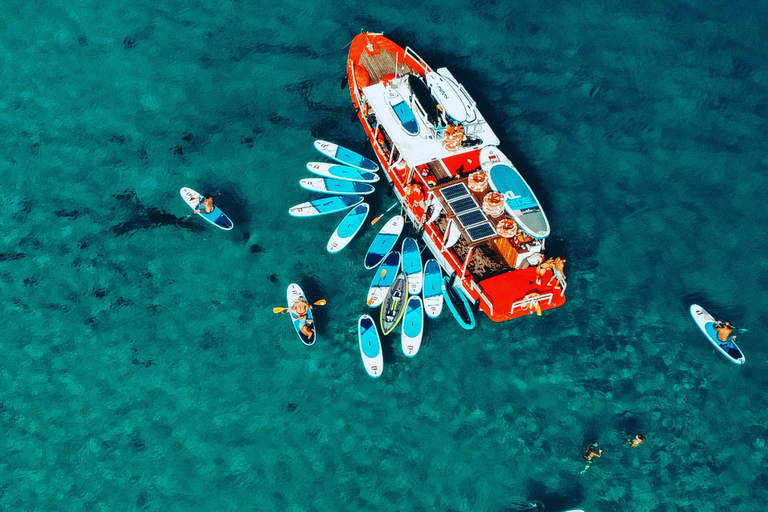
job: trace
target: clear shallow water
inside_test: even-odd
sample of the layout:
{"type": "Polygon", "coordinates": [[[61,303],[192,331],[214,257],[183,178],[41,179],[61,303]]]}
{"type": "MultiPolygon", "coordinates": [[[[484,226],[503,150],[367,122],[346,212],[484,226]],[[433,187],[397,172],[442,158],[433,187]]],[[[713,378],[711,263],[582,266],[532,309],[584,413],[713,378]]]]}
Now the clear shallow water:
{"type": "MultiPolygon", "coordinates": [[[[0,176],[5,206],[0,257],[5,327],[1,388],[3,507],[21,510],[517,510],[526,499],[539,499],[552,511],[762,510],[768,506],[765,398],[766,369],[764,290],[768,283],[763,204],[767,90],[765,6],[739,2],[538,4],[414,2],[411,6],[219,2],[202,7],[179,2],[3,4],[1,17],[0,176]],[[298,186],[306,161],[320,159],[311,142],[322,137],[361,151],[367,146],[341,82],[349,40],[364,27],[413,48],[434,67],[448,66],[477,100],[510,155],[544,202],[554,230],[548,252],[568,258],[569,302],[557,311],[498,325],[485,319],[468,335],[448,315],[428,324],[428,339],[415,359],[405,360],[395,335],[385,341],[386,371],[376,382],[364,374],[353,330],[371,275],[361,261],[376,228],[368,228],[341,255],[327,255],[324,244],[342,215],[301,221],[287,216],[287,207],[315,197],[298,186]],[[715,353],[687,315],[692,301],[750,331],[738,337],[748,363],[739,369],[715,353]],[[326,298],[329,306],[317,310],[320,340],[309,350],[297,340],[286,318],[273,315],[291,281],[300,282],[311,299],[326,298]],[[183,185],[212,193],[237,226],[227,234],[192,217],[177,193],[183,185]],[[583,476],[581,450],[598,439],[605,455],[583,476]],[[633,451],[620,443],[640,431],[648,441],[633,451]]],[[[373,198],[374,216],[393,202],[382,186],[373,198]]]]}

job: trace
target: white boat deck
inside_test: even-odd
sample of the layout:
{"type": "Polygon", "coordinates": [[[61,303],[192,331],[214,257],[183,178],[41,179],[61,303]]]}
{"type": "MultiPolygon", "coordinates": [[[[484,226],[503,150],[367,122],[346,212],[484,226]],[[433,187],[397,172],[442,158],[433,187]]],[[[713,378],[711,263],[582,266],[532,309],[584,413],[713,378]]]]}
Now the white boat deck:
{"type": "MultiPolygon", "coordinates": [[[[442,133],[428,122],[419,104],[412,95],[411,107],[414,112],[419,128],[418,135],[407,134],[389,103],[388,87],[380,82],[363,89],[364,98],[375,115],[379,124],[391,139],[405,162],[411,168],[433,161],[480,149],[486,146],[497,146],[500,142],[479,111],[475,108],[477,119],[473,123],[464,125],[464,131],[466,135],[481,139],[482,143],[465,148],[461,147],[455,151],[446,150],[442,142],[442,133]]],[[[407,81],[402,81],[396,86],[408,88],[407,81]]]]}

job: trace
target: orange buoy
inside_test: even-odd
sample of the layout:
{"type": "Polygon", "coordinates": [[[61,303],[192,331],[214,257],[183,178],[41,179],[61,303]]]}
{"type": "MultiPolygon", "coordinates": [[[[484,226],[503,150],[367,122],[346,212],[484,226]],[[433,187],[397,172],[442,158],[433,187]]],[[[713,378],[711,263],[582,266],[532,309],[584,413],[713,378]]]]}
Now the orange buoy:
{"type": "Polygon", "coordinates": [[[469,189],[474,192],[479,193],[485,192],[488,188],[488,177],[482,170],[478,170],[469,174],[468,185],[469,189]]]}
{"type": "Polygon", "coordinates": [[[506,238],[511,238],[515,237],[518,233],[519,229],[517,224],[512,220],[508,218],[504,218],[497,223],[496,228],[499,235],[506,238]]]}
{"type": "Polygon", "coordinates": [[[501,216],[504,212],[504,195],[498,192],[489,192],[483,199],[483,211],[488,215],[494,218],[501,216]]]}

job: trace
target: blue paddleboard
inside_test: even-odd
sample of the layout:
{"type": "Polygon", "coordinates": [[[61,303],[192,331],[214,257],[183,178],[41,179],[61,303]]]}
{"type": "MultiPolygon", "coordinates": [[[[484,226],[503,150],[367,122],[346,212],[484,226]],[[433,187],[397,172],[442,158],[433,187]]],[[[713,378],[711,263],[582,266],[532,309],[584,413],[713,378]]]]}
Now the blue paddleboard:
{"type": "Polygon", "coordinates": [[[322,177],[328,178],[367,183],[374,183],[380,180],[378,175],[372,172],[366,171],[343,165],[318,162],[309,162],[306,166],[308,170],[312,173],[322,177]]]}
{"type": "Polygon", "coordinates": [[[365,314],[359,317],[358,322],[358,337],[362,360],[367,373],[373,378],[377,378],[381,375],[383,368],[383,357],[380,340],[374,321],[369,315],[365,314]]]}
{"type": "Polygon", "coordinates": [[[413,295],[417,295],[421,292],[423,281],[423,271],[421,255],[418,245],[415,239],[407,236],[403,241],[402,246],[402,265],[407,281],[409,294],[413,295]]]}
{"type": "Polygon", "coordinates": [[[401,258],[399,252],[394,251],[388,254],[379,267],[377,268],[368,291],[367,302],[368,306],[374,308],[381,305],[397,275],[400,268],[401,258]]]}
{"type": "Polygon", "coordinates": [[[367,269],[375,268],[394,247],[404,227],[404,218],[400,215],[396,215],[389,220],[381,229],[372,242],[365,256],[364,264],[367,269]]]}
{"type": "Polygon", "coordinates": [[[443,307],[444,299],[442,289],[442,271],[437,261],[433,258],[427,260],[424,266],[424,280],[422,293],[424,309],[427,315],[431,318],[435,318],[440,315],[443,307]]]}
{"type": "Polygon", "coordinates": [[[406,309],[403,320],[401,335],[401,345],[403,353],[408,357],[414,357],[419,350],[422,340],[424,325],[422,298],[416,295],[408,298],[406,309]]]}
{"type": "Polygon", "coordinates": [[[233,229],[233,223],[229,217],[225,214],[215,205],[213,210],[211,213],[207,213],[203,210],[197,210],[198,205],[204,200],[203,196],[190,188],[184,186],[180,191],[181,196],[192,209],[198,211],[198,215],[215,226],[223,230],[229,230],[233,229]]]}
{"type": "Polygon", "coordinates": [[[690,313],[698,326],[702,332],[717,349],[723,355],[730,361],[735,364],[744,364],[745,358],[740,349],[732,339],[723,342],[718,339],[718,334],[715,328],[716,322],[715,318],[700,306],[696,304],[690,305],[690,313]]]}
{"type": "MultiPolygon", "coordinates": [[[[290,317],[295,330],[300,339],[305,345],[310,346],[314,344],[317,338],[316,331],[313,321],[312,309],[308,309],[305,318],[301,318],[293,312],[289,312],[290,317]],[[311,327],[311,335],[308,336],[300,330],[305,323],[311,327]]],[[[305,295],[299,285],[295,283],[291,283],[287,290],[287,302],[289,308],[293,306],[296,301],[300,298],[306,301],[305,295]]]]}
{"type": "Polygon", "coordinates": [[[295,205],[289,209],[289,214],[296,217],[301,217],[323,215],[345,210],[359,204],[363,201],[363,197],[355,195],[346,195],[344,196],[330,196],[295,205]]]}
{"type": "Polygon", "coordinates": [[[337,253],[347,246],[360,230],[369,212],[370,208],[367,203],[363,203],[350,210],[342,220],[330,238],[327,245],[327,251],[330,253],[337,253]]]}
{"type": "Polygon", "coordinates": [[[398,86],[391,85],[386,88],[388,96],[388,100],[389,104],[400,123],[404,131],[408,134],[414,136],[419,133],[419,126],[412,109],[409,103],[409,99],[412,93],[404,83],[398,86]]]}
{"type": "Polygon", "coordinates": [[[507,157],[496,148],[488,146],[481,150],[480,159],[482,170],[488,175],[491,188],[503,194],[505,200],[504,205],[507,212],[524,231],[531,236],[539,239],[547,237],[550,233],[550,226],[548,220],[532,190],[507,157]]]}
{"type": "Polygon", "coordinates": [[[333,143],[321,140],[317,140],[313,143],[316,149],[329,158],[343,164],[367,171],[376,172],[379,170],[379,166],[373,161],[363,156],[348,149],[333,143]]]}
{"type": "Polygon", "coordinates": [[[373,193],[375,189],[371,184],[351,181],[328,178],[305,178],[300,180],[300,186],[307,190],[323,193],[343,195],[365,195],[373,193]]]}
{"type": "Polygon", "coordinates": [[[442,290],[443,294],[449,308],[459,325],[465,329],[470,330],[475,327],[475,318],[468,300],[463,292],[455,288],[451,277],[447,276],[443,279],[442,290]]]}

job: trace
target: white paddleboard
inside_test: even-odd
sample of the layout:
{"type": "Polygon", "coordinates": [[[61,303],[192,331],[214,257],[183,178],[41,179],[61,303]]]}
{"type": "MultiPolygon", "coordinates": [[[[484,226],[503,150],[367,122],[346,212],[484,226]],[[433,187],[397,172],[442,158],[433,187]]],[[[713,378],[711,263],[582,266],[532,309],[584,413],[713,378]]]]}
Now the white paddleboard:
{"type": "Polygon", "coordinates": [[[467,93],[463,88],[454,78],[446,68],[440,68],[426,74],[426,82],[432,95],[440,104],[444,109],[447,115],[458,123],[474,122],[477,117],[475,108],[473,102],[467,93]]]}
{"type": "Polygon", "coordinates": [[[363,225],[370,209],[368,203],[363,203],[350,210],[339,224],[329,239],[326,250],[330,253],[337,253],[347,246],[357,234],[363,225]]]}
{"type": "Polygon", "coordinates": [[[329,178],[367,183],[375,183],[381,178],[376,174],[372,172],[362,170],[344,165],[320,162],[310,162],[306,164],[307,169],[312,173],[322,177],[329,178]]]}
{"type": "Polygon", "coordinates": [[[730,361],[735,364],[744,364],[745,357],[735,342],[730,339],[724,342],[720,341],[717,336],[717,332],[714,328],[716,322],[715,318],[700,306],[696,304],[690,305],[690,313],[699,328],[716,349],[730,361]]]}
{"type": "Polygon", "coordinates": [[[367,305],[372,308],[380,306],[386,297],[390,287],[397,277],[401,262],[401,258],[400,253],[395,251],[388,254],[376,270],[367,294],[367,305]]]}
{"type": "Polygon", "coordinates": [[[300,180],[300,186],[304,189],[320,193],[344,195],[367,195],[373,193],[375,190],[374,186],[367,183],[329,178],[305,178],[300,180]]]}
{"type": "Polygon", "coordinates": [[[204,199],[202,195],[192,189],[184,186],[180,191],[181,196],[192,209],[198,211],[197,215],[219,228],[223,230],[229,230],[233,229],[233,223],[229,217],[225,214],[214,204],[214,209],[211,213],[207,213],[203,210],[196,210],[199,204],[204,199]]]}
{"type": "MultiPolygon", "coordinates": [[[[317,338],[316,331],[313,321],[312,309],[309,309],[306,314],[306,319],[304,320],[300,319],[298,315],[291,312],[288,312],[295,330],[300,339],[305,345],[310,346],[314,344],[317,338]],[[312,332],[311,336],[307,337],[301,330],[301,328],[307,320],[310,321],[312,332]]],[[[295,283],[291,283],[288,287],[287,292],[287,298],[288,308],[292,307],[299,298],[301,298],[308,302],[302,290],[299,285],[295,283]]]]}
{"type": "Polygon", "coordinates": [[[393,248],[404,228],[405,220],[403,216],[399,215],[395,215],[382,227],[371,243],[365,255],[364,264],[365,268],[370,269],[375,268],[393,248]]]}
{"type": "Polygon", "coordinates": [[[348,149],[333,143],[317,139],[314,143],[315,148],[324,155],[331,159],[343,164],[357,168],[364,171],[377,172],[380,168],[375,162],[359,154],[348,149]]]}
{"type": "Polygon", "coordinates": [[[302,217],[324,215],[342,211],[357,205],[363,202],[363,197],[355,195],[345,195],[343,196],[330,196],[299,204],[289,208],[289,215],[297,217],[302,217]]]}
{"type": "Polygon", "coordinates": [[[422,339],[424,326],[424,321],[423,314],[424,310],[422,300],[420,296],[416,295],[409,297],[404,315],[401,336],[401,345],[404,354],[409,357],[413,357],[419,351],[422,339]]]}
{"type": "Polygon", "coordinates": [[[383,369],[383,355],[379,335],[373,320],[369,315],[365,314],[359,317],[358,324],[358,337],[362,360],[367,373],[373,378],[377,378],[381,376],[383,369]]]}

